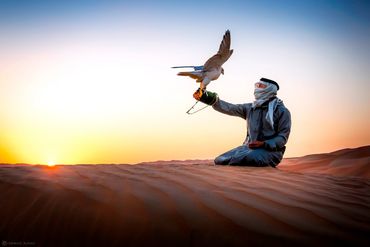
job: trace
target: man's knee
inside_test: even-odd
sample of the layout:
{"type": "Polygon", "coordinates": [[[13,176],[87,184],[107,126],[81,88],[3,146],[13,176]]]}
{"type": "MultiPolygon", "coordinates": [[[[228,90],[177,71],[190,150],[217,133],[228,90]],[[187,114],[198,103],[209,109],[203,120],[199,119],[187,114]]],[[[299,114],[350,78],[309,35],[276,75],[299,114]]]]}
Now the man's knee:
{"type": "Polygon", "coordinates": [[[252,154],[247,156],[243,161],[246,165],[251,166],[255,166],[259,167],[266,166],[269,165],[265,163],[262,157],[258,157],[257,155],[253,155],[253,152],[252,154]]]}
{"type": "Polygon", "coordinates": [[[244,156],[240,157],[236,157],[234,158],[230,161],[230,165],[249,166],[255,166],[259,167],[266,166],[270,165],[267,163],[269,162],[265,162],[265,158],[263,156],[260,152],[262,152],[259,150],[253,150],[249,152],[244,156]]]}
{"type": "Polygon", "coordinates": [[[259,166],[258,164],[258,160],[257,160],[253,158],[249,157],[249,155],[248,155],[244,157],[240,157],[232,159],[231,160],[229,163],[231,166],[259,166]]]}
{"type": "Polygon", "coordinates": [[[229,165],[230,160],[234,157],[238,155],[240,152],[244,151],[245,147],[246,146],[239,146],[222,154],[217,157],[216,157],[214,161],[216,165],[229,165]]]}
{"type": "Polygon", "coordinates": [[[230,157],[226,157],[226,156],[221,155],[217,157],[216,157],[214,161],[215,164],[218,165],[228,165],[229,161],[230,161],[230,157]]]}

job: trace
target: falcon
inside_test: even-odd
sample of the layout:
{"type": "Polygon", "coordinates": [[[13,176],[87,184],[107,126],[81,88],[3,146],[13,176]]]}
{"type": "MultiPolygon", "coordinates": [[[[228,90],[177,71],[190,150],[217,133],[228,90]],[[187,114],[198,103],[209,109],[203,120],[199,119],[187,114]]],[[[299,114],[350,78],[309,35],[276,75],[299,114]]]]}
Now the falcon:
{"type": "Polygon", "coordinates": [[[207,85],[212,81],[217,80],[221,74],[224,74],[224,70],[221,66],[229,59],[233,52],[233,50],[230,50],[231,38],[229,29],[227,30],[224,35],[217,54],[214,55],[206,61],[204,65],[200,66],[176,66],[171,68],[191,68],[195,71],[180,72],[176,75],[181,76],[188,76],[196,80],[197,83],[200,83],[200,89],[205,90],[207,85]]]}

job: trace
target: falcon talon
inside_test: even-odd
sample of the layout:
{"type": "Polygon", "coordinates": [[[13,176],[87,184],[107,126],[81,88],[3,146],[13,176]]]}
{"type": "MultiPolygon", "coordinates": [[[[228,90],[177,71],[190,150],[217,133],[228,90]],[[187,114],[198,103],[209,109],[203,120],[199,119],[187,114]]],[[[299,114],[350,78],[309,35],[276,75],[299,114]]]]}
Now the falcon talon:
{"type": "Polygon", "coordinates": [[[203,90],[199,90],[199,97],[200,99],[203,95],[203,90]]]}

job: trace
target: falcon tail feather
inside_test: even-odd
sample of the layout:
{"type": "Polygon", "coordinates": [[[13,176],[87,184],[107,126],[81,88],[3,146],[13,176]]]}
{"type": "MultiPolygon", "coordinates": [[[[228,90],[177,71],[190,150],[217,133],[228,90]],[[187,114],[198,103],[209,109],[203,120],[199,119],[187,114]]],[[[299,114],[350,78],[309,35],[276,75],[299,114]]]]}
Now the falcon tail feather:
{"type": "Polygon", "coordinates": [[[192,78],[198,80],[196,81],[201,81],[202,79],[202,72],[198,71],[194,71],[190,72],[180,72],[176,75],[181,76],[188,76],[192,78]]]}
{"type": "Polygon", "coordinates": [[[195,75],[190,72],[180,72],[176,75],[183,76],[192,76],[195,75]]]}
{"type": "Polygon", "coordinates": [[[202,70],[203,68],[203,66],[174,66],[170,68],[193,68],[195,70],[202,70]]]}

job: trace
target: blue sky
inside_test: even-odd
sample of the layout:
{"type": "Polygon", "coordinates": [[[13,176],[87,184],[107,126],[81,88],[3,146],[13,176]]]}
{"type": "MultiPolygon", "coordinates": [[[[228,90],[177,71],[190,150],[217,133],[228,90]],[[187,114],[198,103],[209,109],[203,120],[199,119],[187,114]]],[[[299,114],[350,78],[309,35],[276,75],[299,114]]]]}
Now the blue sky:
{"type": "Polygon", "coordinates": [[[148,29],[161,34],[176,35],[180,32],[185,36],[191,36],[207,35],[228,28],[234,30],[243,29],[246,34],[257,35],[262,38],[275,38],[269,35],[273,32],[280,32],[283,36],[288,32],[291,39],[299,39],[300,33],[311,35],[319,35],[343,44],[354,51],[362,59],[368,59],[367,45],[370,41],[370,3],[366,1],[187,1],[183,2],[177,1],[0,1],[0,27],[3,34],[2,40],[12,42],[16,39],[21,37],[32,40],[32,34],[43,35],[51,35],[57,33],[58,29],[62,29],[61,35],[68,35],[70,31],[99,30],[115,30],[121,32],[129,31],[139,33],[148,29]],[[298,33],[294,37],[294,32],[298,33]]]}

